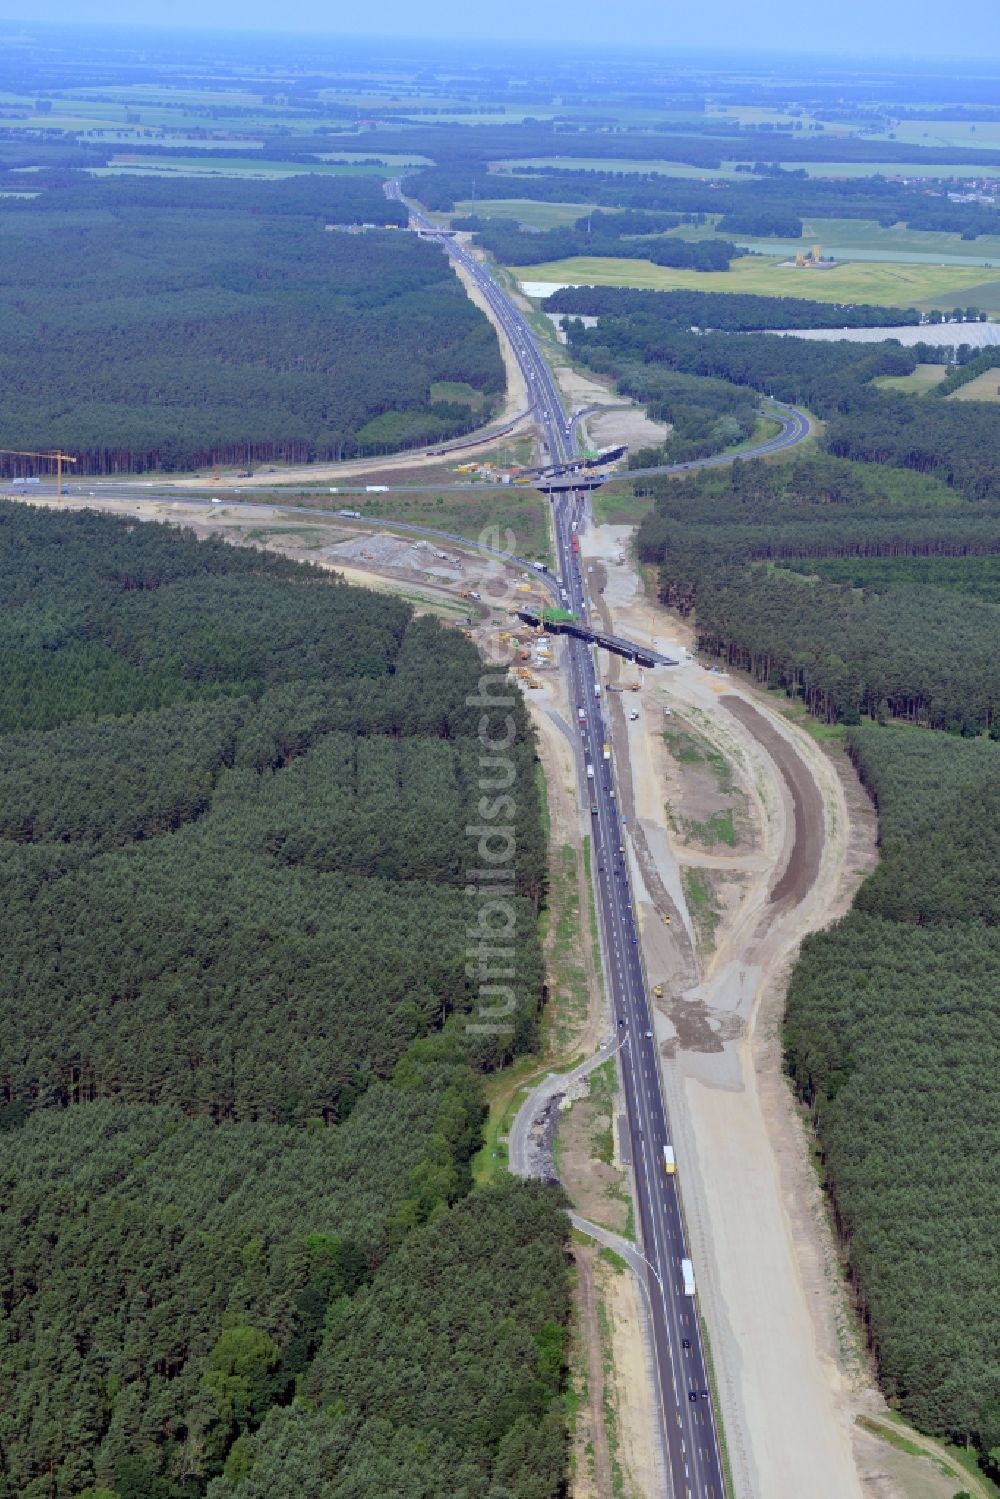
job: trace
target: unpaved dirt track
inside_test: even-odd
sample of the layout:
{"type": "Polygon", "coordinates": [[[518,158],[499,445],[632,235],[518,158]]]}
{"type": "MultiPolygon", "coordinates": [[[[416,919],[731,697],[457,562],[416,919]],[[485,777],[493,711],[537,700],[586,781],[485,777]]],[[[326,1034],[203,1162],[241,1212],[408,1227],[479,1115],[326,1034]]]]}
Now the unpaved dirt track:
{"type": "Polygon", "coordinates": [[[581,1324],[577,1331],[586,1346],[588,1375],[587,1406],[588,1444],[593,1464],[593,1478],[579,1474],[573,1488],[580,1499],[609,1499],[612,1493],[612,1479],[610,1453],[604,1415],[604,1372],[596,1288],[594,1282],[596,1251],[592,1246],[575,1245],[572,1251],[578,1274],[578,1310],[581,1324]]]}

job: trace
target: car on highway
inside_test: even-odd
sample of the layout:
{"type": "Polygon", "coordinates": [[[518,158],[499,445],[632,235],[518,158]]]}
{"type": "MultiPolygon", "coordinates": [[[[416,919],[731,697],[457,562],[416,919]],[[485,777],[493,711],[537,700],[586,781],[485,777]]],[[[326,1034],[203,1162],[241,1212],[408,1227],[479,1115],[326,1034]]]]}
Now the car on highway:
{"type": "Polygon", "coordinates": [[[691,1346],[691,1342],[690,1339],[686,1337],[682,1339],[682,1347],[687,1350],[690,1350],[691,1346]]]}

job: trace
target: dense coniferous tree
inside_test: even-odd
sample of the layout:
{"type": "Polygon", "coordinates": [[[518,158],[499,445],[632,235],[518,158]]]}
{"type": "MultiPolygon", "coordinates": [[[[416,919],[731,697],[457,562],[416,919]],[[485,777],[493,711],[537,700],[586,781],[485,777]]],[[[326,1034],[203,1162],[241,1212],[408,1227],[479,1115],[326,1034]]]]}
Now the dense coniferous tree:
{"type": "Polygon", "coordinates": [[[522,698],[513,691],[515,1002],[507,1033],[476,1035],[465,1023],[480,1001],[468,960],[470,827],[480,821],[480,709],[471,704],[484,664],[469,641],[399,601],[348,587],[333,573],[155,525],[0,504],[0,943],[4,1029],[0,1055],[0,1495],[68,1499],[89,1490],[124,1499],[199,1499],[216,1476],[252,1495],[257,1467],[272,1492],[328,1494],[332,1474],[354,1498],[406,1492],[413,1456],[435,1445],[428,1493],[488,1492],[501,1482],[526,1499],[558,1499],[563,1477],[561,1340],[568,1311],[560,1203],[549,1193],[511,1183],[497,1194],[469,1195],[484,1111],[479,1076],[533,1041],[544,981],[537,926],[545,860],[531,729],[522,698]],[[406,1374],[375,1414],[365,1407],[373,1372],[357,1339],[384,1324],[397,1342],[402,1293],[436,1308],[424,1337],[411,1336],[406,1374]],[[464,1326],[467,1347],[494,1373],[489,1431],[482,1428],[463,1363],[447,1346],[464,1326]],[[327,1427],[324,1379],[353,1383],[359,1398],[327,1427]],[[414,1378],[442,1402],[407,1403],[414,1378]],[[308,1418],[294,1398],[322,1401],[308,1418]]]}

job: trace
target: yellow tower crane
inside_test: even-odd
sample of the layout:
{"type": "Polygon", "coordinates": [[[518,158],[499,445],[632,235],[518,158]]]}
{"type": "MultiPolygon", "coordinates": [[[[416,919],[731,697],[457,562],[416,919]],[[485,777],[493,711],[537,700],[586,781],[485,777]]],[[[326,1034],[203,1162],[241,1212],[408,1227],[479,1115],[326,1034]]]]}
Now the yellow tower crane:
{"type": "Polygon", "coordinates": [[[46,459],[55,461],[57,466],[57,494],[61,496],[62,492],[62,469],[63,463],[75,464],[78,460],[74,457],[59,450],[48,452],[37,452],[26,450],[8,450],[0,449],[0,455],[21,456],[27,456],[46,459]]]}

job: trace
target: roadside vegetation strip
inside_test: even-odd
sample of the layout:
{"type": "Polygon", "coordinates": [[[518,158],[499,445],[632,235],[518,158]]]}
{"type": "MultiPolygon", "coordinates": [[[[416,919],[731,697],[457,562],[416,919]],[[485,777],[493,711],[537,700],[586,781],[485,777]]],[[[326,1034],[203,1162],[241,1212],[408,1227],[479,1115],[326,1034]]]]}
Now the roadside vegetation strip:
{"type": "Polygon", "coordinates": [[[723,1480],[726,1488],[726,1499],[734,1499],[735,1489],[724,1421],[722,1419],[722,1410],[711,1342],[707,1322],[704,1316],[699,1313],[699,1321],[703,1354],[714,1416],[714,1426],[718,1441],[722,1465],[723,1480]]]}
{"type": "Polygon", "coordinates": [[[620,1438],[617,1403],[615,1392],[613,1338],[606,1303],[603,1297],[598,1298],[598,1317],[600,1330],[601,1358],[604,1375],[603,1405],[605,1430],[608,1444],[611,1469],[613,1499],[627,1499],[624,1476],[619,1455],[620,1449],[620,1438]]]}
{"type": "Polygon", "coordinates": [[[904,1425],[896,1413],[890,1411],[884,1421],[861,1414],[855,1417],[855,1424],[865,1431],[908,1455],[928,1458],[945,1476],[959,1484],[974,1499],[1000,1499],[1000,1488],[972,1466],[969,1456],[952,1447],[940,1443],[904,1425]],[[900,1425],[886,1424],[895,1421],[900,1425]]]}
{"type": "Polygon", "coordinates": [[[599,985],[602,1001],[602,1014],[605,1001],[604,970],[600,942],[596,904],[594,896],[591,844],[590,835],[585,835],[583,841],[584,864],[588,897],[588,922],[592,954],[592,970],[595,982],[599,985]]]}
{"type": "MultiPolygon", "coordinates": [[[[584,1063],[586,1057],[573,1050],[575,1040],[586,1021],[590,982],[574,956],[579,954],[583,931],[579,898],[580,886],[578,856],[569,844],[550,851],[552,873],[547,899],[540,916],[540,934],[548,959],[550,998],[541,1026],[542,1054],[523,1058],[484,1082],[488,1111],[483,1147],[472,1162],[476,1181],[482,1183],[509,1169],[507,1142],[515,1117],[536,1086],[553,1072],[566,1076],[584,1063]]],[[[595,918],[591,894],[588,923],[594,941],[595,918]]],[[[599,950],[595,950],[596,974],[601,975],[599,950]]],[[[589,839],[584,840],[584,857],[589,861],[589,839]]],[[[548,826],[549,813],[546,806],[544,817],[548,826]]]]}
{"type": "Polygon", "coordinates": [[[580,860],[576,849],[568,843],[552,851],[549,867],[548,921],[545,936],[550,984],[551,1006],[545,1032],[547,1045],[556,1056],[563,1051],[585,1027],[592,1000],[590,976],[583,949],[584,928],[581,900],[580,860]]]}
{"type": "Polygon", "coordinates": [[[698,945],[703,956],[708,956],[714,949],[715,933],[721,919],[721,913],[717,902],[711,872],[695,867],[681,865],[680,872],[685,901],[694,927],[698,945]]]}

